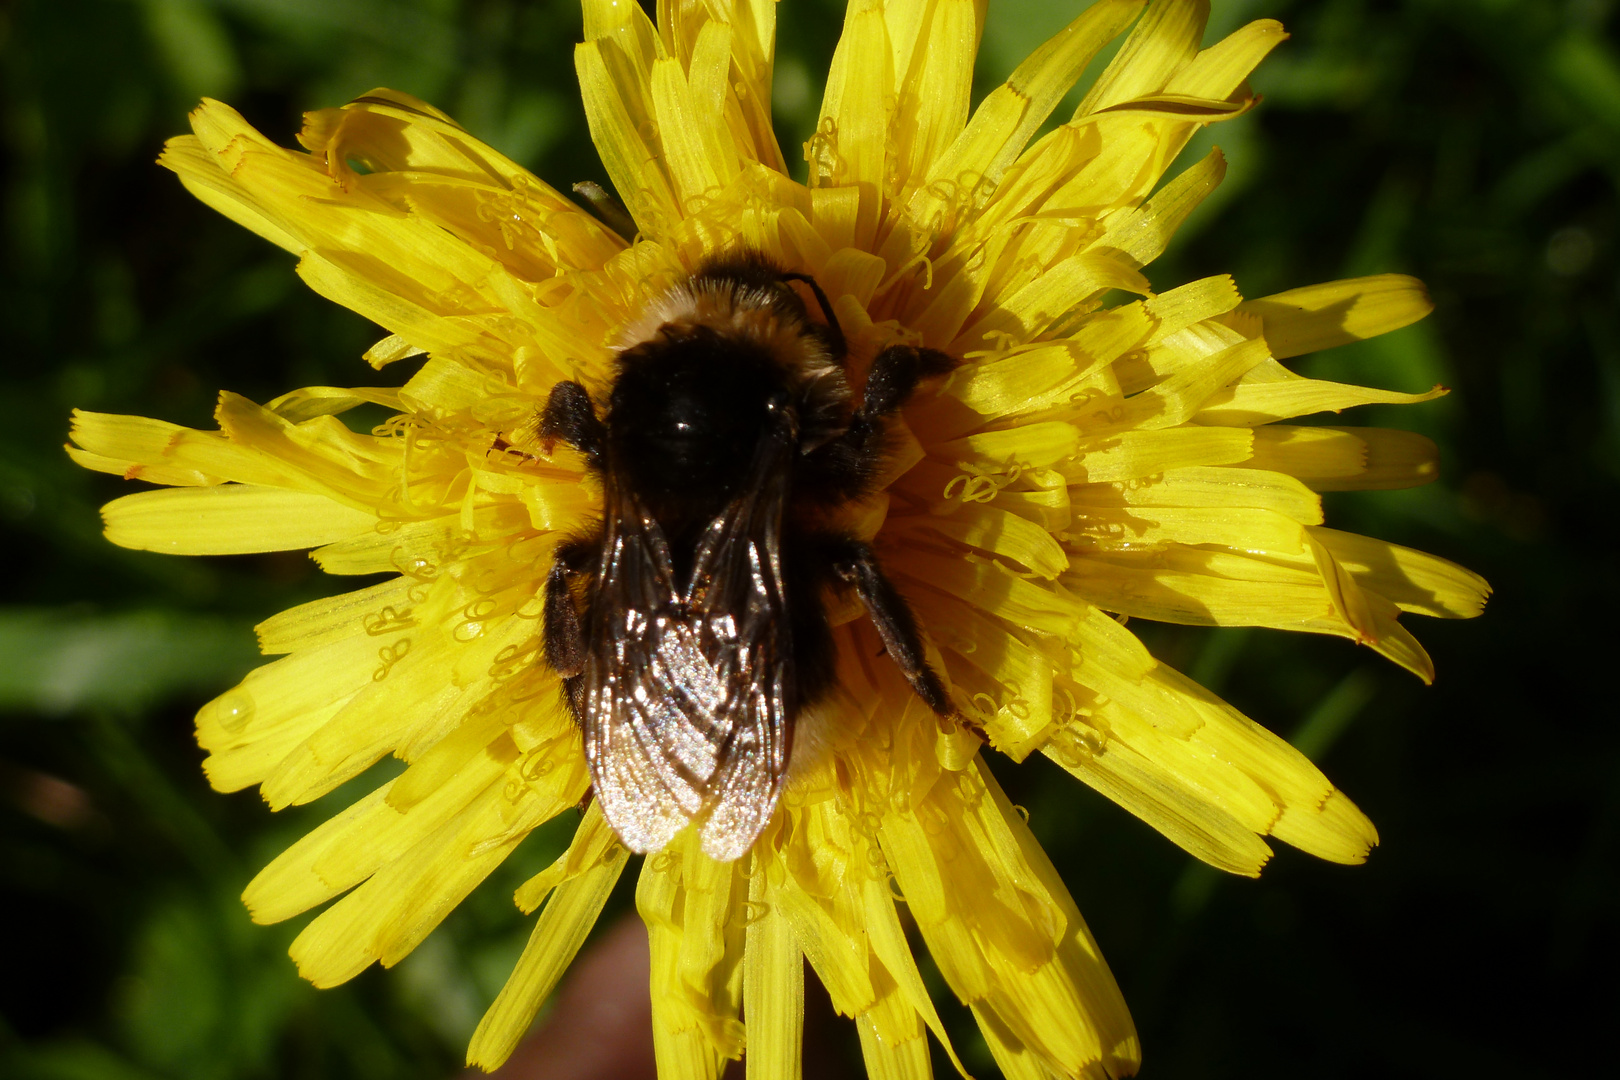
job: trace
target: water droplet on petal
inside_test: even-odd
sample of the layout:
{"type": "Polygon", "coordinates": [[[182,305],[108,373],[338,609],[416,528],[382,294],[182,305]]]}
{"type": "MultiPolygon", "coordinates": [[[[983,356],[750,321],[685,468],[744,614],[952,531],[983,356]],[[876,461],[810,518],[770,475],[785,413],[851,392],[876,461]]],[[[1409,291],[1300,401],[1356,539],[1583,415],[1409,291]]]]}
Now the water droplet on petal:
{"type": "Polygon", "coordinates": [[[254,704],[250,696],[240,691],[233,691],[211,702],[207,708],[209,712],[209,719],[227,732],[238,733],[243,729],[251,718],[254,710],[254,704]]]}

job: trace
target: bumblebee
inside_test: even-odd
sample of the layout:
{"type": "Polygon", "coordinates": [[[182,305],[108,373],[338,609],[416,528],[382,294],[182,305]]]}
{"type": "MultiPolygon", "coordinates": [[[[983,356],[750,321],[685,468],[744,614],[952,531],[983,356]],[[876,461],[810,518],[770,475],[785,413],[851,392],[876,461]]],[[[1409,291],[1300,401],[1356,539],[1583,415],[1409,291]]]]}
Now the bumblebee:
{"type": "Polygon", "coordinates": [[[695,819],[705,853],[724,862],[744,855],[775,812],[793,749],[796,724],[834,688],[835,645],[823,600],[824,589],[854,589],[891,657],[919,696],[940,716],[956,715],[942,680],[927,662],[914,617],[865,542],[826,527],[835,509],[870,492],[885,451],[887,423],[924,379],[948,372],[956,361],[937,350],[892,344],[873,358],[858,403],[848,381],[846,341],[826,296],[811,276],[784,271],[756,253],[717,257],[654,301],[626,333],[602,417],[581,383],[556,383],[540,418],[539,435],[549,451],[559,439],[579,451],[601,482],[605,509],[599,531],[560,544],[544,588],[544,658],[563,680],[565,698],[583,734],[594,796],[619,838],[635,853],[655,852],[695,819]],[[792,283],[803,284],[821,310],[818,322],[792,283]]]}

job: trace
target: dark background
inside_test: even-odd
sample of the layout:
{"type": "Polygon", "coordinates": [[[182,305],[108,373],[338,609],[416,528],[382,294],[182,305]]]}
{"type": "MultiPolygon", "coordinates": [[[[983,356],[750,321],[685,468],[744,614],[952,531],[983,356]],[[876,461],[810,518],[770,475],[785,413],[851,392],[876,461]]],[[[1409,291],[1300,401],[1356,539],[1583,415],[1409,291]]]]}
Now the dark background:
{"type": "MultiPolygon", "coordinates": [[[[1148,275],[1158,288],[1230,270],[1247,296],[1343,276],[1404,270],[1430,283],[1438,311],[1412,330],[1300,361],[1303,371],[1408,391],[1450,385],[1444,401],[1350,419],[1423,430],[1443,447],[1442,481],[1418,491],[1328,496],[1329,523],[1440,553],[1486,575],[1497,591],[1484,619],[1466,624],[1408,620],[1434,654],[1440,677],[1432,689],[1342,640],[1132,624],[1157,652],[1298,744],[1375,819],[1383,840],[1366,867],[1338,868],[1282,848],[1260,882],[1222,877],[1047,764],[995,768],[1068,879],[1133,1007],[1150,1077],[1571,1076],[1594,1067],[1613,1017],[1620,760],[1614,701],[1620,403],[1616,187],[1620,180],[1620,59],[1611,0],[1215,0],[1210,39],[1262,14],[1283,18],[1295,36],[1254,77],[1262,107],[1203,136],[1228,151],[1229,179],[1148,275]]],[[[447,1077],[528,931],[509,901],[512,883],[555,853],[569,825],[546,829],[399,968],[322,992],[300,983],[283,953],[297,926],[252,927],[236,896],[259,865],[358,792],[352,786],[313,806],[272,817],[255,794],[213,795],[199,771],[190,715],[255,663],[251,624],[297,601],[339,590],[301,554],[183,560],[114,548],[100,537],[96,508],[127,485],[71,466],[61,448],[71,407],[137,413],[207,428],[219,388],[264,400],[301,385],[372,382],[358,356],[381,332],[303,289],[289,257],[198,204],[152,160],[200,94],[228,99],[271,137],[290,145],[302,113],[386,84],[425,97],[556,185],[604,177],[590,149],[569,55],[581,27],[572,5],[500,0],[15,0],[0,7],[1,354],[0,865],[0,1074],[16,1078],[447,1077]]],[[[780,135],[790,161],[809,132],[840,14],[829,0],[783,0],[776,93],[780,135]]],[[[993,0],[979,71],[982,93],[1081,5],[993,0]]],[[[996,1075],[963,1010],[949,1006],[959,1049],[980,1078],[996,1075]]]]}

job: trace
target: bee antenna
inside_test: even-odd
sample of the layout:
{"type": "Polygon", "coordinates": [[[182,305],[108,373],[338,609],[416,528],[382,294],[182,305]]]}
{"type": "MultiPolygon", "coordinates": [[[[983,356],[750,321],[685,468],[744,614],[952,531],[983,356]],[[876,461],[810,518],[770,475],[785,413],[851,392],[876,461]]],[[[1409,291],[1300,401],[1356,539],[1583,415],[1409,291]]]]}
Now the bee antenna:
{"type": "Polygon", "coordinates": [[[782,272],[779,279],[783,281],[796,281],[806,284],[814,295],[823,314],[834,341],[837,354],[844,355],[846,348],[845,339],[828,298],[813,276],[796,272],[782,272]]]}

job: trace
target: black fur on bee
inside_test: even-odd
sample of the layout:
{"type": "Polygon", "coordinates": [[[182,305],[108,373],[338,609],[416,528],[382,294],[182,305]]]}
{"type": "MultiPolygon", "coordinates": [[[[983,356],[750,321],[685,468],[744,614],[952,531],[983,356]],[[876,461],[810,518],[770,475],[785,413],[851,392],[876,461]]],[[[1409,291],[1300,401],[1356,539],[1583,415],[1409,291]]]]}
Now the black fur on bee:
{"type": "Polygon", "coordinates": [[[568,706],[582,729],[595,796],[609,824],[634,852],[658,851],[686,824],[697,819],[705,852],[722,861],[742,856],[771,818],[786,774],[797,720],[832,691],[836,656],[821,592],[829,585],[856,591],[891,657],[919,695],[940,716],[956,715],[942,681],[930,665],[913,615],[865,543],[827,528],[828,512],[870,493],[885,452],[887,422],[924,379],[950,371],[956,361],[937,350],[894,344],[874,357],[858,404],[846,379],[847,345],[827,298],[815,281],[747,252],[714,259],[653,302],[626,332],[603,417],[581,384],[560,381],[549,394],[538,432],[548,449],[559,439],[578,450],[603,483],[604,509],[601,529],[561,545],[544,590],[545,659],[563,679],[568,706]],[[794,282],[809,289],[824,321],[813,319],[794,282]]]}

